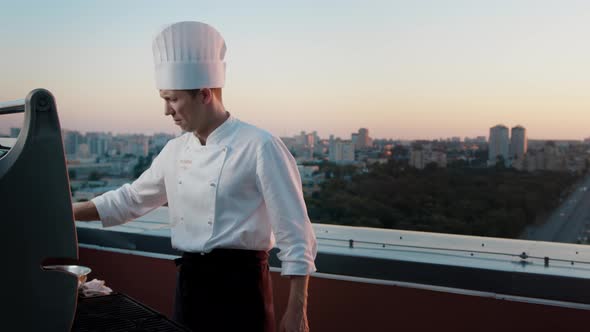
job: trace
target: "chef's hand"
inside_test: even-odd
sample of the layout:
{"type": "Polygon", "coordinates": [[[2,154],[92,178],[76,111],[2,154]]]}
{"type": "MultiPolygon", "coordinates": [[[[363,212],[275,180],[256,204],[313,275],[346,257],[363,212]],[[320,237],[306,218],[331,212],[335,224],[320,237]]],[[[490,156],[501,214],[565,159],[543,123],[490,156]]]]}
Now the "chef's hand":
{"type": "Polygon", "coordinates": [[[279,332],[308,332],[309,330],[307,315],[307,300],[308,276],[290,276],[291,281],[290,284],[290,290],[288,303],[286,311],[281,321],[279,332]]]}
{"type": "Polygon", "coordinates": [[[100,219],[98,212],[95,205],[90,201],[85,202],[77,202],[72,205],[74,216],[75,221],[95,221],[100,219]]]}
{"type": "Polygon", "coordinates": [[[305,308],[289,308],[292,306],[288,306],[287,310],[282,318],[279,332],[308,332],[309,330],[308,322],[305,308]]]}

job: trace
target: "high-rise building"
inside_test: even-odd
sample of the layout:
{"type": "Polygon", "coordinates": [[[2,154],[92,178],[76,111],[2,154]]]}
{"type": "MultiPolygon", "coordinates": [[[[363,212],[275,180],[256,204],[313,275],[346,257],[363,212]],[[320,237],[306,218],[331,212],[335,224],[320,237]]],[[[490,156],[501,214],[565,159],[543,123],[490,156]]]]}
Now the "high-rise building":
{"type": "Polygon", "coordinates": [[[352,141],[354,142],[357,149],[361,149],[370,148],[372,145],[372,140],[369,136],[369,130],[365,128],[360,128],[357,134],[353,134],[353,136],[356,135],[356,141],[352,141]]]}
{"type": "Polygon", "coordinates": [[[342,152],[341,153],[341,160],[344,161],[354,161],[355,159],[355,146],[351,143],[346,142],[342,142],[341,145],[342,152]]]}
{"type": "Polygon", "coordinates": [[[433,163],[439,167],[443,168],[447,167],[447,157],[444,151],[433,150],[431,146],[428,145],[424,146],[417,144],[413,146],[410,152],[410,156],[409,165],[415,168],[420,169],[424,169],[428,164],[433,163]]]}
{"type": "Polygon", "coordinates": [[[67,155],[75,156],[78,151],[78,146],[83,143],[83,136],[77,131],[72,131],[64,130],[63,133],[63,138],[66,156],[67,155]]]}
{"type": "Polygon", "coordinates": [[[83,158],[89,158],[90,156],[90,148],[88,144],[84,143],[78,145],[77,153],[76,153],[78,157],[83,158]]]}
{"type": "Polygon", "coordinates": [[[295,151],[297,145],[296,142],[296,138],[294,137],[279,137],[292,154],[294,150],[295,151]]]}
{"type": "Polygon", "coordinates": [[[510,157],[510,158],[515,159],[523,159],[527,151],[527,144],[526,129],[521,126],[516,126],[511,129],[510,157]]]}
{"type": "Polygon", "coordinates": [[[318,131],[313,131],[313,133],[315,145],[318,145],[319,141],[320,143],[320,138],[317,132],[318,131]]]}
{"type": "Polygon", "coordinates": [[[303,138],[304,146],[313,148],[313,147],[315,144],[315,136],[312,134],[306,134],[303,138]]]}
{"type": "Polygon", "coordinates": [[[315,138],[317,136],[313,133],[306,133],[305,131],[301,131],[299,135],[291,138],[282,138],[284,143],[291,152],[296,158],[299,161],[313,160],[314,154],[315,145],[318,143],[315,138]]]}
{"type": "Polygon", "coordinates": [[[328,157],[330,161],[334,161],[336,158],[336,152],[337,150],[336,143],[340,141],[338,139],[338,141],[332,138],[331,137],[328,152],[328,157]]]}
{"type": "Polygon", "coordinates": [[[497,126],[490,128],[489,147],[489,153],[488,164],[491,166],[495,165],[499,157],[503,158],[506,165],[510,164],[509,163],[509,148],[510,144],[509,135],[509,130],[506,126],[502,125],[497,125],[497,126]]]}
{"type": "Polygon", "coordinates": [[[355,146],[355,147],[360,148],[359,144],[358,133],[352,133],[351,136],[351,140],[352,144],[356,145],[355,146]]]}
{"type": "Polygon", "coordinates": [[[296,144],[302,146],[306,144],[308,134],[304,131],[301,131],[300,135],[296,136],[296,144]]]}
{"type": "Polygon", "coordinates": [[[419,169],[423,169],[425,168],[425,164],[424,151],[422,148],[415,148],[411,150],[410,155],[409,165],[415,168],[419,169]]]}
{"type": "Polygon", "coordinates": [[[478,136],[476,137],[465,137],[464,140],[465,143],[482,144],[488,143],[487,142],[487,137],[485,136],[478,136]]]}
{"type": "Polygon", "coordinates": [[[147,156],[149,151],[149,138],[143,135],[131,135],[127,137],[127,144],[125,150],[124,148],[124,153],[130,154],[138,156],[147,156]]]}
{"type": "Polygon", "coordinates": [[[97,156],[102,156],[108,152],[108,148],[109,138],[106,134],[102,133],[87,133],[86,136],[87,143],[89,147],[89,154],[97,156]]]}
{"type": "Polygon", "coordinates": [[[335,162],[351,162],[355,160],[355,145],[350,141],[335,141],[330,145],[329,152],[329,160],[335,162]]]}

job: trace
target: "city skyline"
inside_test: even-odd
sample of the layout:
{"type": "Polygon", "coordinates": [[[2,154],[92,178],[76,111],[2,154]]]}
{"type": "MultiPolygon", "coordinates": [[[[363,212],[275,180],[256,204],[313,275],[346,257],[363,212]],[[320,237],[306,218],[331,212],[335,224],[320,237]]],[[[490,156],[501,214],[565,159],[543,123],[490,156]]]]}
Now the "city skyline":
{"type": "MultiPolygon", "coordinates": [[[[476,139],[484,136],[487,141],[490,137],[489,131],[492,127],[499,126],[505,126],[502,122],[485,129],[482,134],[469,136],[451,135],[444,137],[434,137],[426,138],[422,137],[408,138],[403,138],[391,136],[387,137],[373,137],[371,128],[367,128],[371,136],[371,140],[416,141],[420,141],[425,140],[429,141],[444,140],[454,140],[458,138],[462,143],[466,139],[476,139]]],[[[161,134],[178,136],[183,133],[178,130],[175,132],[159,131],[155,130],[146,132],[139,132],[131,130],[122,132],[118,132],[105,130],[93,130],[87,131],[65,128],[62,127],[62,131],[69,132],[78,132],[83,135],[98,133],[101,134],[119,135],[123,136],[142,135],[151,136],[161,134]]],[[[339,135],[328,133],[322,134],[318,131],[314,130],[300,130],[293,133],[289,133],[285,135],[280,135],[280,137],[294,137],[304,133],[310,134],[317,132],[319,138],[323,140],[328,140],[332,134],[337,139],[350,140],[352,135],[358,134],[353,129],[347,134],[339,135]]],[[[527,135],[526,139],[532,141],[586,141],[590,140],[590,136],[579,138],[564,138],[560,139],[552,138],[528,136],[528,129],[524,126],[527,131],[527,135]]],[[[20,127],[8,126],[5,129],[0,123],[0,137],[5,136],[10,137],[12,129],[17,128],[20,132],[20,127]]],[[[523,127],[520,123],[515,125],[506,127],[523,127]]],[[[365,129],[360,127],[355,130],[365,129]]]]}
{"type": "MultiPolygon", "coordinates": [[[[455,136],[466,137],[485,136],[488,128],[498,123],[525,125],[531,139],[580,140],[590,136],[585,124],[590,123],[589,65],[590,45],[584,42],[589,31],[590,3],[573,1],[565,5],[549,1],[500,1],[484,4],[461,0],[446,2],[428,1],[419,5],[409,1],[373,1],[360,7],[352,1],[322,2],[302,1],[290,4],[278,4],[270,2],[203,4],[186,1],[171,1],[163,4],[128,1],[121,3],[113,1],[71,3],[60,0],[52,3],[30,1],[6,4],[0,16],[0,52],[0,101],[23,99],[30,90],[40,87],[49,89],[57,99],[62,127],[83,131],[110,131],[118,133],[180,132],[163,113],[163,105],[154,86],[151,38],[162,25],[179,20],[200,20],[215,26],[225,38],[227,45],[227,82],[224,92],[225,107],[238,118],[268,130],[278,136],[290,136],[305,128],[316,130],[323,138],[331,135],[345,137],[360,127],[370,128],[374,138],[413,139],[432,139],[455,136]]],[[[0,122],[0,132],[19,125],[19,117],[3,116],[0,122]]]]}

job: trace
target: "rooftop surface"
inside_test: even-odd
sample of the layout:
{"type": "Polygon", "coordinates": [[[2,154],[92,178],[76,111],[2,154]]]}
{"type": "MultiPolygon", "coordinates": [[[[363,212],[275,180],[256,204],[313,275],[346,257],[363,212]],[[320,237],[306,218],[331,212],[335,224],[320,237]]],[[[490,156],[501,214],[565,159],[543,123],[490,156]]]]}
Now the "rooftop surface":
{"type": "MultiPolygon", "coordinates": [[[[321,224],[312,224],[318,241],[318,249],[319,253],[347,256],[446,265],[509,272],[518,272],[590,279],[590,247],[585,245],[471,236],[356,227],[321,224]]],[[[171,233],[168,224],[168,207],[160,207],[142,217],[123,225],[107,228],[103,228],[100,222],[76,222],[78,229],[94,229],[106,232],[128,233],[169,239],[171,233]]]]}

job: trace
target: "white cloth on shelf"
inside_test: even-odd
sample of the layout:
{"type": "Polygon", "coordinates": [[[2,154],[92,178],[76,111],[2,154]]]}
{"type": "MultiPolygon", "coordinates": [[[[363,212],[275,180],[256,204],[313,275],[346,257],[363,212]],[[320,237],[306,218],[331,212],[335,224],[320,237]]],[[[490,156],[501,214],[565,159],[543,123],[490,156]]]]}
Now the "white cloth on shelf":
{"type": "Polygon", "coordinates": [[[87,297],[91,296],[104,295],[108,295],[112,293],[112,289],[106,286],[103,280],[94,279],[90,281],[83,283],[80,287],[80,291],[83,295],[87,297]]]}

